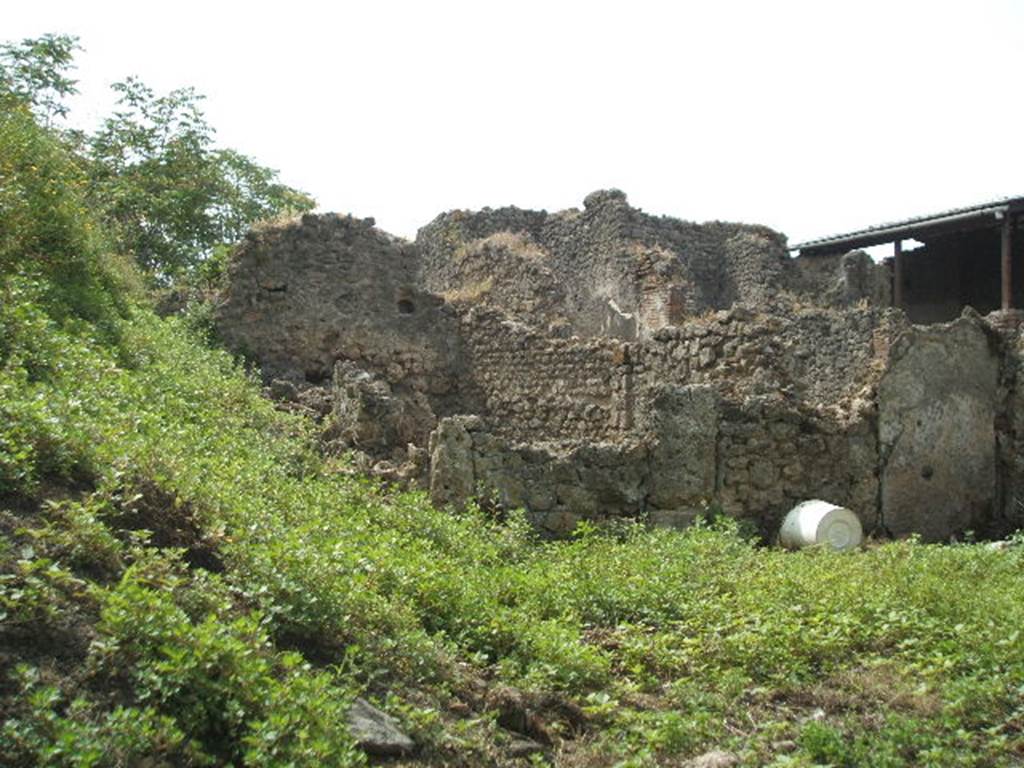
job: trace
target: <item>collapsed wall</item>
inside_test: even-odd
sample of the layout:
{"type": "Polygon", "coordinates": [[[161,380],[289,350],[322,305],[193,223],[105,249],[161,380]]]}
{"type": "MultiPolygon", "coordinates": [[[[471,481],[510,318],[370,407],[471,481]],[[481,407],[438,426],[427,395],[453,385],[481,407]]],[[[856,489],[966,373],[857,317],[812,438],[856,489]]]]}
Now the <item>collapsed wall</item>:
{"type": "Polygon", "coordinates": [[[582,208],[552,214],[511,208],[443,214],[419,231],[416,243],[422,254],[422,280],[426,289],[448,296],[472,296],[477,302],[503,311],[545,320],[581,337],[612,336],[629,339],[646,336],[661,327],[707,312],[727,308],[736,302],[765,303],[779,287],[779,279],[788,258],[783,237],[766,227],[717,222],[698,224],[649,215],[629,205],[624,194],[614,189],[589,194],[582,208]]]}
{"type": "Polygon", "coordinates": [[[236,250],[217,312],[218,329],[225,344],[257,361],[267,381],[278,381],[278,391],[296,393],[322,388],[334,391],[325,401],[334,421],[333,433],[349,445],[374,455],[405,454],[408,444],[425,445],[439,418],[459,411],[465,402],[460,389],[461,340],[456,313],[443,299],[418,287],[416,254],[411,245],[375,229],[373,221],[333,215],[306,215],[287,224],[252,230],[236,250]]]}
{"type": "Polygon", "coordinates": [[[376,473],[427,487],[437,503],[461,504],[474,497],[503,508],[523,508],[539,528],[561,535],[581,520],[633,515],[666,525],[687,525],[699,513],[718,511],[750,520],[768,536],[796,502],[817,496],[853,509],[868,529],[940,539],[968,530],[992,530],[1018,525],[1017,487],[1024,475],[1016,448],[1018,338],[1015,323],[991,323],[971,312],[947,326],[914,327],[899,310],[888,309],[885,274],[863,254],[803,261],[786,256],[784,237],[762,227],[716,223],[701,225],[650,216],[629,206],[621,192],[607,191],[588,196],[584,209],[553,214],[507,209],[447,213],[432,221],[411,244],[378,231],[369,220],[313,215],[253,232],[236,252],[217,319],[224,341],[256,358],[273,390],[301,403],[319,402],[327,439],[337,449],[354,449],[376,473]]]}

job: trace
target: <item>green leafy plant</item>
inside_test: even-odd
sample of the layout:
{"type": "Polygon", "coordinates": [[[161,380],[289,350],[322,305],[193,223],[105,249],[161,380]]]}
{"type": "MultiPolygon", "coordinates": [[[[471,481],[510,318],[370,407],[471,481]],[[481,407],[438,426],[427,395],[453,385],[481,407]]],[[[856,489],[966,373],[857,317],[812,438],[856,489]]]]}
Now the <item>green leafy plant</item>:
{"type": "MultiPolygon", "coordinates": [[[[70,75],[79,40],[69,35],[50,35],[0,46],[0,103],[5,107],[0,122],[0,210],[7,219],[0,228],[0,260],[17,254],[50,260],[67,253],[83,255],[96,251],[96,215],[102,218],[114,250],[131,255],[156,282],[166,284],[186,277],[208,282],[210,269],[197,276],[205,261],[239,239],[255,220],[309,211],[315,204],[311,197],[280,182],[277,172],[234,150],[214,146],[214,130],[201,111],[202,96],[190,88],[180,88],[160,96],[136,78],[128,78],[112,86],[119,97],[117,110],[93,133],[58,129],[54,121],[67,115],[66,98],[76,92],[76,82],[70,75]]],[[[81,274],[69,274],[64,281],[80,289],[88,287],[81,274]]]]}

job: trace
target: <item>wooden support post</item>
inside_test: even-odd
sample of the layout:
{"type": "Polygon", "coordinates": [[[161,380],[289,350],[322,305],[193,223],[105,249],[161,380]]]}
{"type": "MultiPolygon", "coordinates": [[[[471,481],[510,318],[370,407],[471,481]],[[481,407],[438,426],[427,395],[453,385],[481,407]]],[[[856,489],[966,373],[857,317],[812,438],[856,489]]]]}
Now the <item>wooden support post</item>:
{"type": "Polygon", "coordinates": [[[1008,211],[1003,214],[1001,238],[1001,270],[1002,292],[1002,310],[1008,310],[1013,307],[1012,247],[1013,217],[1008,211]]]}
{"type": "Polygon", "coordinates": [[[894,241],[893,291],[892,289],[892,306],[898,308],[903,306],[903,261],[902,240],[898,239],[894,241]]]}

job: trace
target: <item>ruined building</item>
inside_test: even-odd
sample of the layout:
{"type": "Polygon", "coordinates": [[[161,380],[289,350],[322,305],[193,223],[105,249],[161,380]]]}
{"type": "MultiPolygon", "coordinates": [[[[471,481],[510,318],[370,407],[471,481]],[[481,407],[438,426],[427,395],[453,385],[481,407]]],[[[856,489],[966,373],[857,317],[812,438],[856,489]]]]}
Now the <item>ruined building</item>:
{"type": "Polygon", "coordinates": [[[507,208],[443,213],[407,242],[377,230],[372,220],[317,214],[252,231],[237,250],[218,310],[219,333],[230,347],[258,361],[273,395],[319,411],[332,448],[354,451],[366,468],[385,477],[427,487],[437,503],[459,504],[474,496],[504,508],[523,508],[538,527],[558,535],[582,520],[626,516],[682,527],[709,509],[751,520],[768,536],[794,502],[824,498],[857,512],[866,529],[938,540],[969,530],[997,533],[1020,526],[1024,471],[1018,440],[1024,405],[1016,383],[1022,347],[1014,309],[1024,298],[1024,256],[1011,235],[1022,201],[1008,201],[803,244],[791,256],[784,236],[764,227],[717,222],[698,224],[644,214],[613,189],[590,194],[581,209],[550,213],[507,208]],[[878,264],[857,247],[897,242],[893,257],[878,264]],[[905,251],[897,244],[914,238],[925,246],[905,251]]]}

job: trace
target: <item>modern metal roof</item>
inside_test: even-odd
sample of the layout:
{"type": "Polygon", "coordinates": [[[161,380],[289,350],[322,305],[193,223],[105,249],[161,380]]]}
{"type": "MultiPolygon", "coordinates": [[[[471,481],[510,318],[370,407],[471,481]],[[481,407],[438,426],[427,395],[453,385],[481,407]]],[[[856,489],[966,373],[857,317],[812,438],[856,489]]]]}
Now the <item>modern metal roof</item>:
{"type": "Polygon", "coordinates": [[[803,254],[830,253],[845,249],[854,249],[887,243],[897,240],[993,226],[1006,214],[1024,211],[1024,197],[1009,197],[989,202],[895,222],[885,223],[848,233],[815,239],[790,246],[789,251],[799,251],[803,254]]]}

